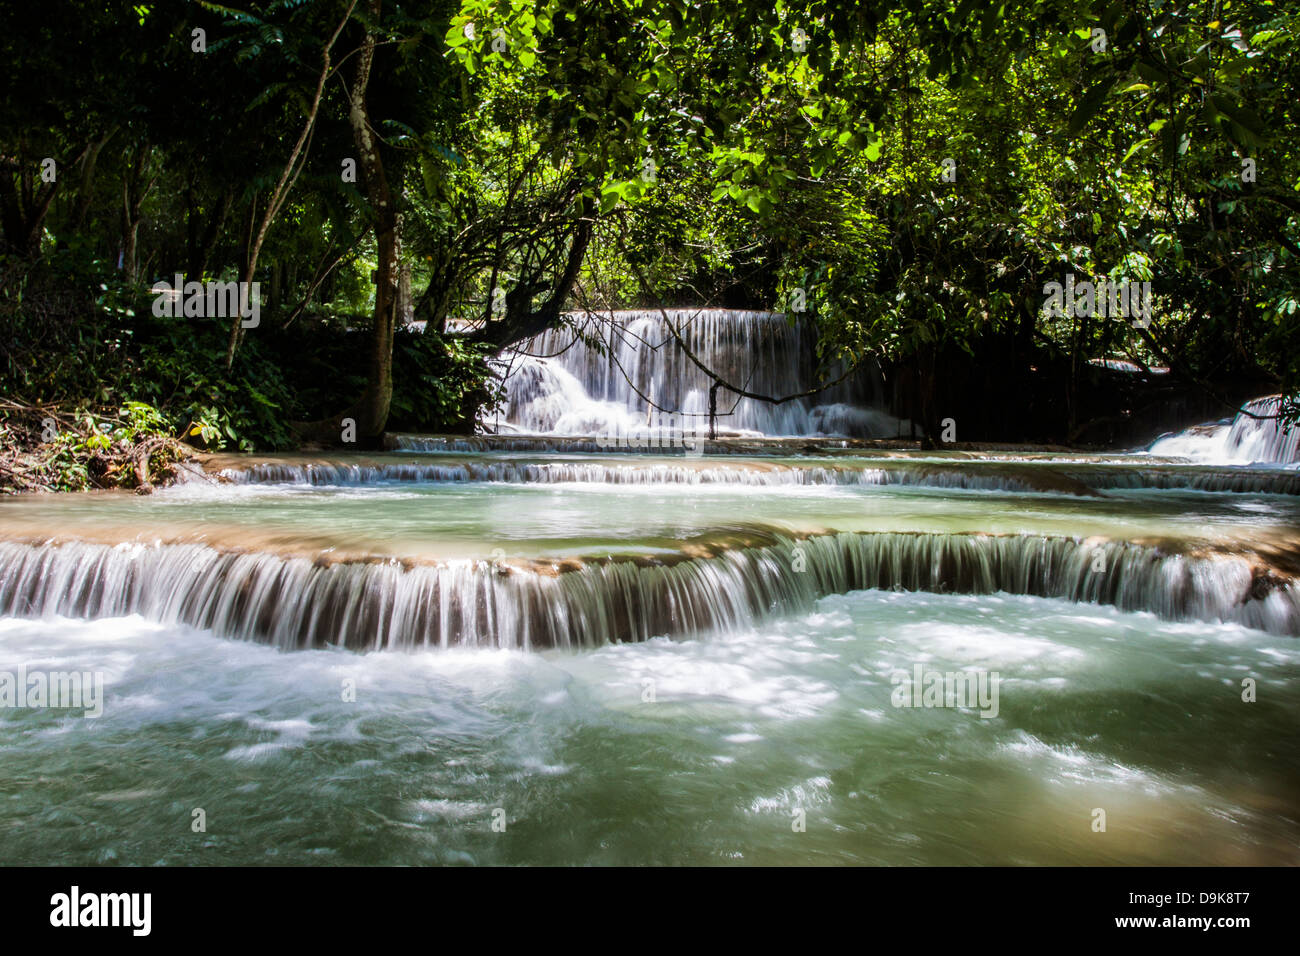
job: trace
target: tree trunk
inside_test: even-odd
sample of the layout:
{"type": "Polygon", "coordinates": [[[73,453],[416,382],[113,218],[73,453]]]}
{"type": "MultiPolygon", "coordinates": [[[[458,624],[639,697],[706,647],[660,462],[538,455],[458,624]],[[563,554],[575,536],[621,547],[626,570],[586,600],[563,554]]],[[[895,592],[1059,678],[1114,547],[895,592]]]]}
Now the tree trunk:
{"type": "MultiPolygon", "coordinates": [[[[402,217],[397,211],[371,124],[367,98],[367,92],[377,40],[375,33],[367,32],[360,48],[349,108],[349,122],[359,154],[359,165],[374,224],[377,250],[376,288],[372,333],[367,355],[368,383],[360,399],[340,415],[324,421],[295,426],[303,438],[334,444],[340,443],[344,419],[353,419],[358,446],[372,447],[378,444],[387,421],[392,399],[392,348],[397,316],[400,267],[402,217]]],[[[367,0],[369,24],[377,24],[380,20],[382,0],[367,0]]]]}
{"type": "Polygon", "coordinates": [[[152,188],[157,176],[145,183],[144,179],[147,164],[153,147],[146,143],[138,147],[135,155],[124,176],[123,190],[122,243],[125,275],[132,284],[138,279],[137,242],[143,201],[152,188]]]}
{"type": "Polygon", "coordinates": [[[409,263],[401,263],[399,275],[397,313],[397,324],[399,328],[410,323],[414,318],[413,313],[411,289],[411,278],[410,267],[409,263]]]}
{"type": "Polygon", "coordinates": [[[39,160],[27,156],[26,148],[20,145],[16,158],[5,162],[6,168],[0,178],[0,224],[3,230],[3,248],[24,258],[34,258],[39,254],[44,222],[59,186],[58,179],[50,183],[39,182],[39,160]],[[18,180],[17,186],[12,178],[16,173],[18,180]]]}
{"type": "MultiPolygon", "coordinates": [[[[245,288],[250,288],[255,275],[259,253],[272,223],[278,215],[289,193],[306,163],[305,151],[314,128],[325,85],[332,71],[331,50],[350,18],[358,0],[351,0],[343,16],[322,50],[322,68],[304,126],[275,187],[269,195],[264,215],[255,233],[250,229],[243,279],[245,288]]],[[[232,369],[242,330],[242,317],[238,314],[232,318],[225,363],[227,369],[232,369]]],[[[377,20],[381,4],[379,0],[371,0],[370,5],[377,20]]],[[[373,59],[374,37],[368,32],[366,38],[373,59]]],[[[368,80],[369,63],[367,59],[366,70],[368,80]]],[[[254,197],[253,206],[255,216],[256,201],[254,197]]]]}
{"type": "MultiPolygon", "coordinates": [[[[351,97],[349,121],[360,157],[359,166],[363,174],[366,192],[374,216],[377,251],[377,270],[373,326],[368,358],[369,380],[361,399],[346,414],[356,421],[358,441],[371,445],[382,435],[390,409],[392,393],[392,347],[397,316],[401,245],[401,217],[397,212],[370,121],[367,93],[377,39],[375,34],[367,33],[362,46],[351,97]]],[[[367,0],[372,24],[380,20],[382,0],[367,0]]]]}
{"type": "Polygon", "coordinates": [[[136,244],[138,233],[138,206],[132,209],[130,176],[123,180],[122,250],[125,275],[130,283],[136,280],[136,244]]]}
{"type": "Polygon", "coordinates": [[[205,220],[195,202],[191,202],[188,214],[187,231],[188,240],[187,259],[187,274],[196,281],[200,281],[202,276],[206,274],[211,257],[235,198],[233,191],[227,191],[222,194],[217,208],[207,217],[201,235],[199,231],[199,224],[205,220]]]}
{"type": "Polygon", "coordinates": [[[438,260],[430,265],[430,278],[428,284],[413,308],[413,319],[425,321],[425,333],[441,333],[444,329],[453,291],[459,279],[459,273],[452,254],[440,255],[438,260]]]}
{"type": "Polygon", "coordinates": [[[502,321],[488,322],[468,337],[470,341],[489,344],[496,348],[503,348],[547,330],[559,320],[565,302],[577,279],[592,234],[592,220],[584,215],[584,204],[579,204],[579,216],[570,245],[565,268],[558,278],[549,299],[536,311],[526,311],[526,302],[531,295],[517,297],[515,301],[524,303],[524,311],[510,309],[511,299],[507,297],[507,314],[502,321]]]}
{"type": "Polygon", "coordinates": [[[94,178],[98,156],[108,141],[114,135],[115,129],[110,131],[92,145],[82,162],[76,207],[73,215],[72,232],[80,232],[84,225],[92,202],[94,178]]]}

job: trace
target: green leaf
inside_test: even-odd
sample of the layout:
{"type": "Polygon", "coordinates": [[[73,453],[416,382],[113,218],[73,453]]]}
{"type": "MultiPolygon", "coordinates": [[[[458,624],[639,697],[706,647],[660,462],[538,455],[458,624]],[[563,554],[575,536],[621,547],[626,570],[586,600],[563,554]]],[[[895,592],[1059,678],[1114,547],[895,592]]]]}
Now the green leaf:
{"type": "Polygon", "coordinates": [[[1116,81],[1116,77],[1112,75],[1095,83],[1082,98],[1079,105],[1071,116],[1067,128],[1068,135],[1073,136],[1078,134],[1097,113],[1110,90],[1116,81]]]}
{"type": "Polygon", "coordinates": [[[1152,140],[1150,137],[1136,140],[1130,147],[1124,156],[1121,161],[1121,165],[1125,164],[1131,157],[1141,149],[1150,144],[1152,140]]]}

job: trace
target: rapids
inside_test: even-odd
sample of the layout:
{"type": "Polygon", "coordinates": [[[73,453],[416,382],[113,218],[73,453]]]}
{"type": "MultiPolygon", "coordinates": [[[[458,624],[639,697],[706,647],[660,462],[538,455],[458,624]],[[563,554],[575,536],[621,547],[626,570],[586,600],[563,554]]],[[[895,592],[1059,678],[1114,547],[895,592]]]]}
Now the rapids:
{"type": "MultiPolygon", "coordinates": [[[[778,406],[720,398],[719,437],[686,444],[681,433],[707,431],[708,384],[655,311],[620,315],[621,337],[606,324],[549,333],[498,358],[512,373],[486,436],[392,435],[388,451],[369,454],[211,455],[153,496],[101,493],[0,498],[0,850],[9,864],[650,864],[1294,864],[1300,861],[1300,677],[1300,484],[1295,431],[1248,416],[1164,438],[1140,454],[896,450],[873,441],[908,429],[884,410],[885,388],[874,368],[814,396],[778,406]],[[17,674],[102,678],[102,716],[12,693],[17,674]],[[899,693],[935,674],[952,696],[899,693]],[[980,705],[956,692],[970,681],[992,692],[980,705]]],[[[828,373],[780,359],[810,353],[807,329],[773,313],[670,312],[688,348],[754,391],[790,395],[828,373]]]]}
{"type": "Polygon", "coordinates": [[[0,618],[0,671],[28,664],[104,671],[110,694],[104,716],[92,721],[49,711],[12,711],[0,718],[5,771],[0,787],[0,843],[10,864],[839,864],[1295,864],[1300,838],[1295,806],[1300,644],[1234,624],[1171,623],[1146,615],[1034,597],[860,591],[821,599],[809,612],[712,639],[611,645],[579,654],[481,650],[356,654],[328,649],[291,653],[133,616],[100,620],[0,618]],[[920,662],[941,670],[992,669],[1003,677],[997,719],[958,709],[900,709],[891,705],[892,679],[920,662]],[[1260,704],[1242,704],[1240,682],[1258,680],[1260,704]],[[1099,806],[1108,812],[1108,833],[1092,833],[1090,813],[1099,806]],[[207,831],[191,832],[193,809],[206,810],[207,831]],[[345,680],[356,686],[355,701],[341,700],[345,680]],[[807,819],[804,833],[791,828],[797,810],[807,819]]]}

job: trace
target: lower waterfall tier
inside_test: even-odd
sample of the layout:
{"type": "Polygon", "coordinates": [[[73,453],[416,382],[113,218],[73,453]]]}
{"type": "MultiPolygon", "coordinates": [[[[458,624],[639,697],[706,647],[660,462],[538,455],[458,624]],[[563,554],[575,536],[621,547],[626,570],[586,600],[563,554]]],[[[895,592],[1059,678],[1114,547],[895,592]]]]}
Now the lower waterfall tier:
{"type": "Polygon", "coordinates": [[[742,629],[767,616],[807,609],[820,596],[863,589],[1035,595],[1150,612],[1169,620],[1231,621],[1273,633],[1300,635],[1300,592],[1291,576],[1250,557],[1205,551],[1182,553],[1157,544],[1028,535],[837,533],[799,539],[773,535],[769,543],[719,550],[699,557],[589,560],[555,570],[480,560],[427,565],[374,561],[325,563],[311,558],[221,551],[201,545],[0,544],[0,614],[28,617],[51,615],[97,618],[138,614],[153,621],[182,623],[287,649],[340,645],[363,651],[459,645],[524,649],[593,647],[604,643],[742,629]]]}

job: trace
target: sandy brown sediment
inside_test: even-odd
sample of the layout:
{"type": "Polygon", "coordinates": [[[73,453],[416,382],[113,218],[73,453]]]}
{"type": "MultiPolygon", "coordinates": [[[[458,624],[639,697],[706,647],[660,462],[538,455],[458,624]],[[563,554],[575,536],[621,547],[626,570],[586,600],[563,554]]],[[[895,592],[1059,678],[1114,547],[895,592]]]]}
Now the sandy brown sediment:
{"type": "Polygon", "coordinates": [[[45,521],[39,527],[6,530],[0,540],[34,547],[86,543],[115,547],[197,545],[228,554],[265,554],[286,559],[305,558],[322,567],[340,564],[395,564],[406,568],[443,566],[468,562],[488,564],[505,573],[517,571],[553,576],[595,565],[629,563],[645,566],[664,566],[701,557],[715,557],[729,550],[769,546],[780,540],[807,537],[818,532],[795,533],[781,529],[751,526],[702,531],[683,538],[653,537],[640,542],[641,550],[628,550],[629,543],[620,543],[619,548],[556,556],[499,555],[500,548],[483,546],[471,553],[440,553],[435,551],[399,552],[362,547],[340,546],[336,538],[306,533],[288,533],[243,526],[215,527],[207,522],[196,528],[141,529],[134,525],[83,525],[50,529],[45,521]]]}
{"type": "Polygon", "coordinates": [[[902,531],[894,530],[841,532],[828,528],[795,529],[754,524],[706,529],[681,538],[651,536],[634,548],[631,542],[572,554],[552,556],[501,555],[498,548],[452,554],[424,551],[403,553],[359,547],[340,547],[335,539],[307,534],[273,532],[247,527],[214,528],[209,524],[202,530],[140,530],[128,524],[5,533],[1,540],[34,547],[86,543],[115,547],[197,545],[230,555],[268,555],[283,559],[308,559],[316,566],[380,564],[413,568],[471,564],[490,566],[502,574],[525,573],[551,577],[602,566],[627,564],[642,568],[670,567],[683,562],[716,558],[730,552],[759,550],[787,543],[842,534],[907,538],[1029,538],[1078,540],[1083,547],[1125,545],[1197,559],[1244,558],[1250,563],[1260,593],[1290,585],[1300,578],[1300,532],[1250,530],[1249,536],[1217,541],[1197,536],[1141,535],[1125,538],[1103,535],[1077,537],[1059,533],[902,531]]]}

